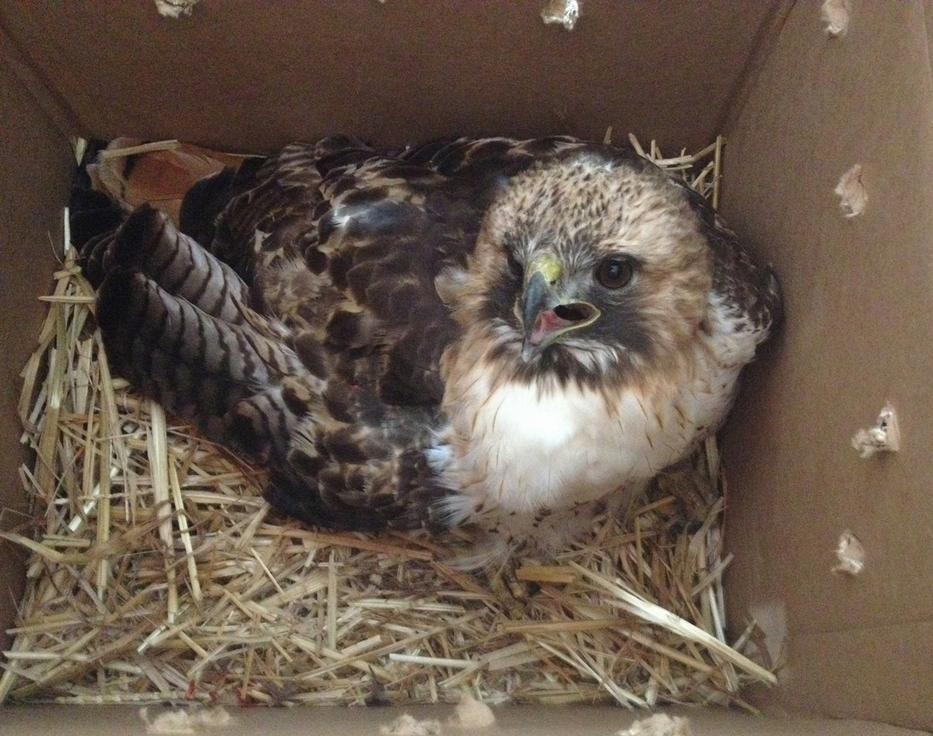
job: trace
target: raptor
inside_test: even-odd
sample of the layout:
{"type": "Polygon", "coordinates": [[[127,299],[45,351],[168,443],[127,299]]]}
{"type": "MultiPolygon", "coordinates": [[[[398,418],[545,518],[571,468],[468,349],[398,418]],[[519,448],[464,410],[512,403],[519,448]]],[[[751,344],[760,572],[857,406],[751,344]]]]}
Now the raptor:
{"type": "Polygon", "coordinates": [[[683,458],[721,424],[734,398],[737,378],[779,319],[781,299],[773,270],[759,264],[701,196],[632,151],[558,136],[524,141],[502,138],[448,140],[396,150],[378,150],[350,137],[289,146],[276,155],[201,180],[185,195],[178,223],[146,204],[129,213],[116,231],[91,239],[85,247],[85,271],[99,287],[98,318],[114,371],[218,442],[271,471],[266,497],[277,510],[315,525],[357,530],[430,528],[472,524],[487,532],[471,560],[478,565],[500,558],[524,544],[555,549],[583,533],[596,514],[617,510],[658,472],[683,458]]]}

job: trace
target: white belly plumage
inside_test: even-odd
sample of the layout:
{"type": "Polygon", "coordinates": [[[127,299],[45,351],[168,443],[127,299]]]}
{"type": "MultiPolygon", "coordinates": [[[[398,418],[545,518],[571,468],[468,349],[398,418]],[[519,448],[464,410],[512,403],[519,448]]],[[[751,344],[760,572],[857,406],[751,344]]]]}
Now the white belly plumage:
{"type": "Polygon", "coordinates": [[[741,364],[725,365],[715,359],[708,345],[697,345],[695,357],[675,379],[656,382],[648,388],[625,387],[609,397],[604,391],[570,384],[548,390],[534,384],[507,382],[492,387],[478,364],[460,384],[469,387],[449,413],[450,424],[428,456],[447,487],[460,492],[446,504],[452,523],[460,523],[477,514],[494,511],[499,520],[516,515],[525,517],[574,507],[603,498],[614,491],[635,490],[661,470],[684,457],[696,443],[719,424],[729,407],[741,364]]]}

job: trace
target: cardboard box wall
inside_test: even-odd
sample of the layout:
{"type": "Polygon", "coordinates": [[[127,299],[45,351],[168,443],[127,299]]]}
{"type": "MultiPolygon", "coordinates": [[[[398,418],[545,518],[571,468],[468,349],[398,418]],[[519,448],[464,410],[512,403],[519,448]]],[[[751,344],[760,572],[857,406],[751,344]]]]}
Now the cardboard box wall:
{"type": "MultiPolygon", "coordinates": [[[[0,493],[4,505],[23,508],[18,476],[17,374],[31,348],[42,312],[34,297],[45,291],[54,262],[48,242],[57,240],[73,162],[66,135],[172,137],[236,150],[267,151],[288,141],[343,131],[391,144],[460,132],[530,135],[564,132],[601,139],[607,125],[671,146],[698,147],[722,131],[728,136],[723,211],[732,226],[778,267],[786,292],[788,316],[785,330],[751,372],[724,441],[730,487],[727,542],[736,556],[727,584],[729,610],[737,628],[749,610],[761,618],[776,649],[784,646],[789,660],[779,689],[754,694],[768,711],[789,708],[915,727],[933,727],[933,222],[933,76],[929,60],[933,2],[854,0],[851,28],[845,38],[827,39],[814,0],[643,2],[639,0],[588,0],[574,32],[542,25],[537,1],[445,2],[351,0],[229,3],[206,0],[179,21],[159,17],[148,2],[0,1],[0,178],[0,234],[5,261],[0,273],[0,345],[3,349],[0,436],[0,493]],[[860,462],[847,443],[855,428],[869,424],[887,398],[898,407],[905,447],[898,456],[860,462]],[[845,220],[832,193],[839,175],[854,163],[862,163],[870,199],[864,216],[845,220]],[[846,527],[857,533],[869,553],[867,570],[855,580],[830,574],[836,537],[846,527]]],[[[22,554],[3,546],[0,624],[11,622],[22,583],[22,554]]]]}

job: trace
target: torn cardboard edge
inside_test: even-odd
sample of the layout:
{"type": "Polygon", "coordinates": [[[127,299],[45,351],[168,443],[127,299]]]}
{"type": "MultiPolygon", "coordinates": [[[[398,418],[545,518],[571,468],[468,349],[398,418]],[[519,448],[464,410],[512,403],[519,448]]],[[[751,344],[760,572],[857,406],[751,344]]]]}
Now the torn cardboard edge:
{"type": "Polygon", "coordinates": [[[496,718],[492,709],[486,704],[478,700],[468,693],[464,693],[456,707],[454,714],[448,721],[449,725],[465,730],[475,730],[487,728],[496,723],[496,718]]]}
{"type": "MultiPolygon", "coordinates": [[[[446,725],[460,731],[470,731],[484,729],[496,724],[496,718],[491,708],[468,693],[464,693],[455,709],[454,713],[447,721],[446,725]]],[[[439,736],[443,730],[443,726],[438,719],[419,719],[407,713],[403,713],[388,724],[380,726],[379,732],[381,736],[439,736]]]]}
{"type": "Polygon", "coordinates": [[[840,535],[835,552],[838,562],[831,570],[835,573],[853,576],[860,574],[864,570],[866,558],[865,550],[860,540],[850,530],[846,529],[840,535]]]}
{"type": "Polygon", "coordinates": [[[852,218],[862,215],[867,207],[868,195],[863,178],[862,164],[855,164],[842,174],[834,192],[840,198],[839,205],[845,218],[852,218]]]}
{"type": "Polygon", "coordinates": [[[871,427],[859,429],[853,436],[851,440],[851,445],[858,453],[860,458],[867,459],[879,453],[895,453],[900,451],[901,443],[901,436],[896,411],[889,401],[880,411],[875,424],[871,427]]]}
{"type": "Polygon", "coordinates": [[[379,733],[382,736],[440,736],[442,730],[440,722],[436,719],[426,719],[420,720],[407,713],[404,713],[389,724],[380,726],[379,733]]]}
{"type": "Polygon", "coordinates": [[[148,707],[139,708],[138,714],[140,719],[146,726],[146,733],[161,736],[197,734],[208,728],[221,728],[230,726],[235,722],[226,709],[219,707],[213,708],[184,708],[164,710],[150,719],[148,707]]]}
{"type": "Polygon", "coordinates": [[[673,717],[662,713],[658,713],[646,718],[635,721],[628,729],[618,731],[616,736],[692,736],[688,718],[677,716],[673,717]]]}
{"type": "Polygon", "coordinates": [[[851,12],[851,0],[825,0],[822,5],[820,13],[826,34],[831,38],[841,37],[846,35],[849,27],[851,12]]]}
{"type": "Polygon", "coordinates": [[[175,19],[179,19],[184,16],[190,16],[194,7],[200,0],[154,0],[155,5],[158,12],[161,16],[175,19]]]}
{"type": "Polygon", "coordinates": [[[549,25],[555,24],[560,25],[567,31],[572,31],[579,19],[580,15],[580,5],[579,0],[548,0],[543,7],[540,14],[544,24],[549,25]]]}

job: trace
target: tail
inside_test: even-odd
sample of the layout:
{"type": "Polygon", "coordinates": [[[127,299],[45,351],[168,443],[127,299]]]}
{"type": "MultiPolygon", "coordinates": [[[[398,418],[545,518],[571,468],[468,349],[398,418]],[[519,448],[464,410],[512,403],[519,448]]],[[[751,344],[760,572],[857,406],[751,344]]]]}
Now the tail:
{"type": "Polygon", "coordinates": [[[178,231],[165,214],[145,204],[133,212],[113,235],[107,235],[91,240],[85,247],[85,271],[92,284],[98,287],[108,273],[118,268],[145,274],[171,295],[184,299],[205,313],[234,324],[241,324],[250,305],[249,288],[230,267],[210,254],[194,240],[178,231]]]}
{"type": "Polygon", "coordinates": [[[297,356],[276,337],[277,327],[250,308],[248,289],[234,272],[190,238],[179,233],[165,215],[145,206],[135,211],[108,242],[99,242],[91,254],[102,278],[98,296],[97,316],[112,369],[177,416],[192,422],[211,438],[261,462],[286,458],[290,433],[307,410],[313,393],[306,384],[309,377],[297,356]]]}
{"type": "MultiPolygon", "coordinates": [[[[354,530],[378,530],[390,524],[409,529],[423,525],[430,512],[432,490],[419,481],[430,474],[422,453],[416,450],[395,454],[385,442],[383,426],[349,425],[330,415],[325,380],[312,376],[271,323],[250,308],[246,287],[232,271],[190,238],[179,233],[163,214],[141,207],[129,217],[110,241],[99,243],[93,254],[102,274],[97,303],[97,318],[112,371],[173,414],[194,424],[209,438],[270,469],[271,477],[264,495],[277,510],[317,525],[354,530]]],[[[337,379],[337,388],[350,389],[337,379]]]]}

